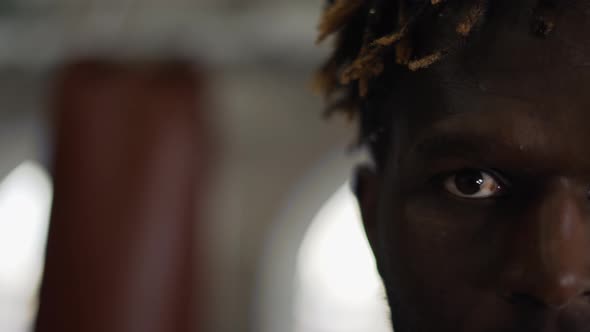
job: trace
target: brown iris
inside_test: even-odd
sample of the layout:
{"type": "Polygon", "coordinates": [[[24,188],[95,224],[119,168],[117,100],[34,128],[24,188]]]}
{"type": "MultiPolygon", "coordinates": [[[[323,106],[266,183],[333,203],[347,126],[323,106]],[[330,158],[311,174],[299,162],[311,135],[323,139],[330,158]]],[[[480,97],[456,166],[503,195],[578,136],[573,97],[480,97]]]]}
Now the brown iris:
{"type": "Polygon", "coordinates": [[[469,195],[468,196],[477,194],[482,188],[485,183],[484,175],[480,171],[474,170],[467,170],[462,172],[455,175],[455,185],[458,191],[465,195],[469,195]]]}

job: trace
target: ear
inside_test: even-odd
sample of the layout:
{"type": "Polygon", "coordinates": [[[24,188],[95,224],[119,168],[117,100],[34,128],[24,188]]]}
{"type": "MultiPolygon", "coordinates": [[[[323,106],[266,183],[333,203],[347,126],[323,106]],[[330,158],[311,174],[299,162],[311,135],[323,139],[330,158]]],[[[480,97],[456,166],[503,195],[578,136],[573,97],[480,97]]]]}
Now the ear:
{"type": "Polygon", "coordinates": [[[355,180],[353,186],[354,193],[357,198],[365,231],[372,249],[375,254],[378,253],[377,248],[378,239],[377,234],[377,207],[379,186],[378,188],[377,173],[369,165],[364,165],[357,168],[355,172],[355,180]]]}

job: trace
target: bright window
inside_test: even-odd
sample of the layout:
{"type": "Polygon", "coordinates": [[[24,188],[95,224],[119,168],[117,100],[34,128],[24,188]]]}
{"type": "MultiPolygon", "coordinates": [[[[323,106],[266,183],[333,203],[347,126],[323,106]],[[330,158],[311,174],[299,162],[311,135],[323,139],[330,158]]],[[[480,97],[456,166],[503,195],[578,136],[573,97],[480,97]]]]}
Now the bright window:
{"type": "Polygon", "coordinates": [[[49,176],[41,166],[32,162],[25,162],[10,173],[5,179],[0,182],[0,331],[13,332],[21,332],[28,331],[36,310],[36,296],[42,271],[44,250],[52,197],[52,184],[49,176]]]}
{"type": "Polygon", "coordinates": [[[304,239],[299,253],[296,277],[295,310],[296,332],[391,332],[388,312],[383,287],[375,266],[375,262],[364,233],[355,198],[346,184],[331,197],[315,217],[304,239]]]}

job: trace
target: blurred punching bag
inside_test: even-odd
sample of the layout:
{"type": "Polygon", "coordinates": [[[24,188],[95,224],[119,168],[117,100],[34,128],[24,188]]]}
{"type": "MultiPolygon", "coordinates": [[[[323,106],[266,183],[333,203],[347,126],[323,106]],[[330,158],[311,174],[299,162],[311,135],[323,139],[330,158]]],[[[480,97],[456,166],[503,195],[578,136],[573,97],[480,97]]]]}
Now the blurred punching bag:
{"type": "Polygon", "coordinates": [[[208,162],[208,138],[199,76],[189,63],[178,62],[127,64],[88,60],[67,65],[59,73],[52,104],[56,128],[56,150],[54,168],[55,191],[39,310],[36,326],[36,332],[166,332],[198,331],[198,321],[196,303],[199,247],[196,239],[201,191],[208,162]]]}

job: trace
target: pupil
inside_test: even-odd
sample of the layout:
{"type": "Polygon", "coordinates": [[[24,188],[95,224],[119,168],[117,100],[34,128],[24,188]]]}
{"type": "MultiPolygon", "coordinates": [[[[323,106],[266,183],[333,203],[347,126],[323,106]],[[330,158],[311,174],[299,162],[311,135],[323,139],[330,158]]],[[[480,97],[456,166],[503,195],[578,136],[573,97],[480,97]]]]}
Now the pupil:
{"type": "Polygon", "coordinates": [[[469,195],[473,195],[479,192],[481,188],[485,181],[480,171],[470,170],[456,175],[455,180],[455,184],[457,188],[462,194],[469,195]]]}

